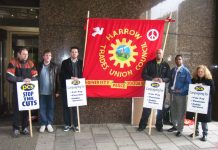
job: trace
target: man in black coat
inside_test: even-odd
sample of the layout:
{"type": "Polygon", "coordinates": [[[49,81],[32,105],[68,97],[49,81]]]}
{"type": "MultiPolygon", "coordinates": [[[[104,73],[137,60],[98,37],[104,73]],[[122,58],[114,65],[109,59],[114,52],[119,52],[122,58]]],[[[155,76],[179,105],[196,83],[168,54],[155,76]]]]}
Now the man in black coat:
{"type": "MultiPolygon", "coordinates": [[[[146,80],[150,81],[161,82],[165,82],[165,83],[169,82],[170,70],[168,63],[163,60],[163,51],[162,49],[158,49],[156,52],[156,58],[153,60],[148,62],[145,66],[142,73],[142,77],[146,82],[146,80]]],[[[150,116],[151,110],[150,108],[143,108],[142,116],[140,121],[138,131],[142,131],[146,128],[149,116],[150,116]]],[[[162,110],[158,110],[157,113],[156,123],[156,127],[157,131],[161,132],[163,131],[162,126],[163,128],[163,115],[162,110]]],[[[165,99],[165,96],[164,97],[165,99]]]]}
{"type": "Polygon", "coordinates": [[[71,110],[72,108],[73,116],[73,124],[74,128],[73,128],[75,132],[79,132],[78,126],[77,109],[76,107],[68,107],[67,103],[66,84],[66,79],[71,79],[78,80],[78,78],[82,78],[82,70],[83,64],[82,60],[78,59],[79,53],[79,48],[77,47],[71,47],[70,52],[70,58],[67,59],[63,61],[61,67],[61,71],[60,80],[61,84],[62,100],[63,104],[64,120],[65,125],[64,130],[65,131],[69,131],[71,128],[71,110]]]}

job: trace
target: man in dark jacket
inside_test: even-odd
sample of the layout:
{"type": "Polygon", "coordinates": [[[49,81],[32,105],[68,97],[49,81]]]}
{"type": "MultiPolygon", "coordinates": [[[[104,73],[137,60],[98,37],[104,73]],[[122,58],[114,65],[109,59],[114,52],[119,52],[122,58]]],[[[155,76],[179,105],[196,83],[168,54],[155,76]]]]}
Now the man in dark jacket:
{"type": "MultiPolygon", "coordinates": [[[[83,64],[82,60],[78,59],[79,54],[79,50],[78,47],[71,47],[70,52],[70,58],[67,59],[62,62],[61,69],[60,82],[61,80],[61,87],[63,106],[64,118],[65,128],[64,126],[64,131],[69,131],[71,128],[71,109],[67,104],[66,84],[66,79],[69,79],[78,80],[78,78],[82,78],[82,70],[83,64]]],[[[79,132],[78,126],[77,109],[76,107],[72,107],[73,117],[73,122],[74,128],[73,128],[75,132],[79,132]]]]}
{"type": "Polygon", "coordinates": [[[51,62],[52,56],[51,51],[49,50],[45,50],[43,53],[43,61],[39,63],[38,67],[39,77],[39,84],[40,104],[40,124],[41,126],[39,131],[42,132],[44,132],[46,127],[47,127],[48,132],[53,132],[53,128],[52,126],[54,118],[54,114],[55,98],[56,97],[59,95],[58,92],[58,85],[59,81],[58,76],[58,67],[55,63],[51,62]]]}
{"type": "Polygon", "coordinates": [[[25,82],[25,84],[29,84],[31,80],[37,80],[38,73],[32,61],[30,60],[28,60],[28,49],[26,48],[21,48],[18,53],[19,53],[17,58],[15,58],[11,59],[8,65],[7,71],[6,74],[6,78],[9,82],[13,84],[12,104],[13,106],[13,131],[14,137],[18,137],[20,135],[19,118],[20,112],[22,116],[22,133],[25,135],[29,134],[28,125],[28,112],[26,111],[19,112],[18,105],[17,91],[16,84],[18,82],[25,82]]]}
{"type": "MultiPolygon", "coordinates": [[[[156,58],[153,60],[148,62],[145,66],[142,73],[142,77],[146,82],[146,80],[150,81],[161,82],[165,82],[165,83],[169,82],[170,70],[168,63],[163,60],[163,51],[162,49],[158,49],[156,52],[156,58]]],[[[146,128],[149,116],[150,116],[151,110],[150,108],[143,108],[142,116],[140,121],[138,131],[141,131],[145,129],[146,128]]],[[[157,131],[161,132],[163,131],[162,126],[163,128],[163,115],[162,110],[158,110],[157,113],[156,123],[156,127],[157,131]]]]}

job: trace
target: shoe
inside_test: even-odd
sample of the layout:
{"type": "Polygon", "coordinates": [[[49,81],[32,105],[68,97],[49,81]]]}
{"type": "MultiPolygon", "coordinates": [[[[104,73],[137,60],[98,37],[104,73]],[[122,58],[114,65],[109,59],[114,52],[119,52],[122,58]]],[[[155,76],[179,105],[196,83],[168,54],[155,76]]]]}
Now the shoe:
{"type": "Polygon", "coordinates": [[[176,134],[177,137],[180,137],[182,135],[180,131],[179,130],[176,134]]]}
{"type": "Polygon", "coordinates": [[[171,132],[178,130],[174,127],[171,128],[166,131],[171,132]]]}
{"type": "Polygon", "coordinates": [[[157,128],[155,129],[159,132],[163,132],[163,128],[157,128]]]}
{"type": "Polygon", "coordinates": [[[79,128],[78,127],[74,127],[74,132],[79,132],[79,128]]]}
{"type": "MultiPolygon", "coordinates": [[[[196,131],[195,136],[199,136],[199,132],[197,132],[196,131]]],[[[193,133],[189,135],[189,137],[193,137],[193,133]]]]}
{"type": "Polygon", "coordinates": [[[44,126],[46,125],[42,125],[39,130],[39,132],[43,133],[44,132],[46,127],[44,126]]]}
{"type": "Polygon", "coordinates": [[[136,130],[140,132],[144,130],[146,128],[142,128],[140,127],[136,130]]]}
{"type": "Polygon", "coordinates": [[[49,124],[47,126],[48,133],[49,131],[50,133],[54,131],[53,127],[49,124]]]}
{"type": "Polygon", "coordinates": [[[64,126],[64,131],[67,132],[72,128],[69,126],[64,126]]]}
{"type": "Polygon", "coordinates": [[[204,136],[199,140],[203,141],[207,141],[207,136],[206,135],[202,135],[204,136]]]}
{"type": "Polygon", "coordinates": [[[23,128],[25,129],[21,132],[25,135],[29,135],[29,131],[28,128],[23,128]]]}
{"type": "Polygon", "coordinates": [[[19,138],[20,133],[21,132],[17,129],[16,128],[13,132],[13,137],[17,138],[18,136],[19,138]]]}

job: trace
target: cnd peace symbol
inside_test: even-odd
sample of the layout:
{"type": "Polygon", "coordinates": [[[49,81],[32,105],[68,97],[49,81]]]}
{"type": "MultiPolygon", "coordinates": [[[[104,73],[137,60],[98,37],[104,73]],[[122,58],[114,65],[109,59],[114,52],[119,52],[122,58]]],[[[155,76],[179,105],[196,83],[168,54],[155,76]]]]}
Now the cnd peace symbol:
{"type": "Polygon", "coordinates": [[[155,29],[150,29],[147,33],[147,37],[150,41],[154,41],[158,39],[159,35],[159,32],[155,29]]]}

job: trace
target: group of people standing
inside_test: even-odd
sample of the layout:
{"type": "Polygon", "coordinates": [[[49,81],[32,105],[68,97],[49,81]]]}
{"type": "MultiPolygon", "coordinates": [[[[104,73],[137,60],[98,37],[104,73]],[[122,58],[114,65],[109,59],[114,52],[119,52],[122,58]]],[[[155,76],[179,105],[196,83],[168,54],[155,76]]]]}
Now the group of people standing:
{"type": "Polygon", "coordinates": [[[51,61],[52,57],[51,51],[47,49],[43,53],[42,58],[43,58],[36,68],[34,64],[28,57],[28,48],[22,48],[17,52],[17,57],[10,60],[6,73],[6,77],[9,82],[13,84],[13,92],[12,96],[13,110],[13,124],[12,122],[13,130],[13,136],[17,137],[21,134],[27,135],[29,134],[28,125],[28,111],[23,111],[19,112],[18,106],[18,102],[16,84],[18,82],[23,82],[29,85],[30,81],[34,81],[38,80],[39,86],[40,121],[40,127],[39,132],[44,132],[46,128],[48,132],[53,132],[54,130],[52,126],[54,121],[55,98],[62,94],[63,116],[65,125],[64,127],[64,131],[68,131],[71,129],[76,132],[79,131],[78,127],[77,112],[76,107],[68,107],[67,103],[66,86],[66,79],[72,79],[77,80],[78,78],[82,78],[82,60],[78,59],[79,53],[79,47],[71,47],[70,52],[70,58],[63,61],[61,67],[61,71],[58,70],[58,66],[53,62],[51,61]],[[19,116],[22,116],[21,132],[20,131],[19,116]],[[71,108],[73,113],[73,125],[71,125],[71,108]],[[58,89],[60,85],[61,89],[58,89]]]}
{"type": "MultiPolygon", "coordinates": [[[[54,130],[52,126],[54,119],[55,98],[62,94],[63,116],[65,125],[64,127],[64,131],[68,131],[72,128],[75,132],[79,132],[78,125],[77,112],[76,107],[68,107],[67,103],[66,86],[66,79],[72,79],[77,80],[78,78],[82,78],[82,70],[83,62],[78,58],[79,54],[79,50],[78,47],[71,47],[70,52],[70,57],[62,62],[60,71],[58,71],[58,66],[50,60],[53,58],[50,50],[45,50],[43,53],[42,60],[36,69],[33,62],[28,59],[28,49],[24,48],[20,49],[16,58],[11,59],[8,66],[6,76],[7,80],[13,84],[13,92],[12,96],[13,110],[13,134],[16,138],[20,135],[19,120],[19,115],[22,114],[22,133],[26,135],[29,134],[28,125],[28,116],[27,111],[23,111],[19,112],[16,86],[16,82],[24,82],[28,84],[32,81],[37,80],[39,81],[40,109],[40,127],[39,131],[44,132],[46,128],[49,132],[53,132],[54,130]],[[71,110],[73,113],[73,126],[71,123],[71,110]],[[60,85],[61,89],[58,89],[60,85]]],[[[201,140],[205,141],[208,133],[207,122],[211,121],[211,97],[214,92],[214,83],[210,72],[206,66],[202,65],[198,66],[194,72],[192,80],[190,72],[183,64],[183,59],[182,55],[177,55],[175,58],[176,67],[170,70],[169,64],[163,60],[163,50],[159,48],[156,52],[156,58],[146,64],[142,72],[142,78],[145,80],[151,80],[157,82],[162,82],[169,83],[169,92],[171,95],[171,114],[173,127],[168,130],[170,132],[177,131],[176,136],[181,136],[182,134],[184,123],[184,119],[186,112],[186,100],[188,92],[189,84],[201,84],[210,86],[210,96],[208,112],[207,114],[199,114],[198,118],[198,122],[196,130],[196,135],[199,136],[198,125],[201,121],[203,132],[203,136],[201,140]]],[[[151,108],[143,108],[142,116],[139,125],[138,131],[142,131],[146,128],[149,116],[151,112],[151,108]]],[[[156,120],[156,128],[159,132],[163,132],[163,114],[162,110],[158,110],[156,120]]],[[[193,119],[193,113],[186,113],[189,118],[193,119]]]]}
{"type": "MultiPolygon", "coordinates": [[[[168,90],[170,94],[170,106],[171,118],[173,127],[167,130],[169,132],[177,131],[175,135],[178,137],[181,137],[184,125],[184,121],[185,115],[189,119],[194,119],[194,113],[188,112],[186,113],[187,98],[189,86],[189,84],[197,84],[210,86],[210,92],[208,110],[207,114],[199,114],[197,120],[195,135],[199,137],[199,130],[198,126],[200,121],[201,123],[203,132],[202,141],[207,141],[208,129],[207,122],[211,122],[212,98],[215,89],[213,80],[212,76],[208,68],[204,65],[199,65],[195,70],[192,77],[188,68],[183,65],[183,59],[182,55],[177,55],[175,58],[175,62],[176,66],[170,70],[170,66],[163,59],[163,50],[159,48],[156,52],[156,58],[153,60],[148,62],[145,66],[142,73],[142,77],[145,81],[148,80],[158,82],[162,82],[169,83],[168,90]]],[[[150,108],[143,108],[143,110],[138,129],[138,131],[142,131],[146,128],[148,120],[151,110],[150,108]]],[[[162,132],[163,130],[163,111],[158,109],[156,120],[156,127],[157,131],[162,132]]],[[[166,97],[166,93],[165,91],[164,102],[166,97]]],[[[189,135],[192,137],[194,134],[189,135]]]]}

